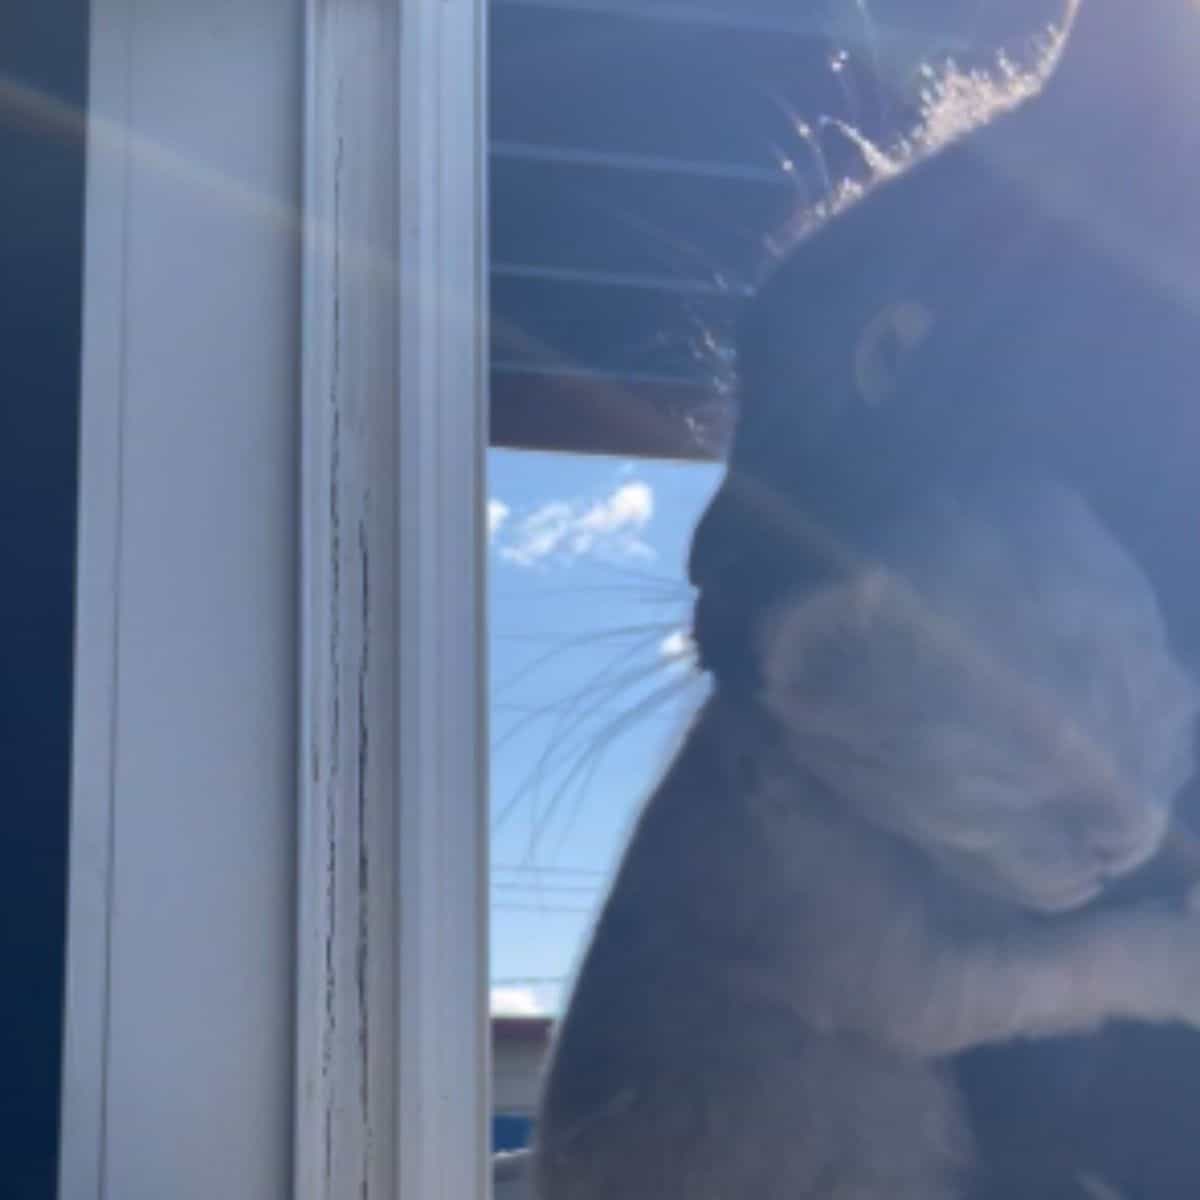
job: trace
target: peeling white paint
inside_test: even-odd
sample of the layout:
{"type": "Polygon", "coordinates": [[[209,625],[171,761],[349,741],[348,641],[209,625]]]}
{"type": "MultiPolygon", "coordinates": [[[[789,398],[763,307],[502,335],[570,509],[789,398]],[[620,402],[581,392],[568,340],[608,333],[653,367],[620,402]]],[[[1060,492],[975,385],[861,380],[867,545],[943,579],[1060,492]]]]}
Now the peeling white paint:
{"type": "Polygon", "coordinates": [[[483,497],[485,304],[483,222],[483,0],[313,0],[309,3],[303,400],[302,735],[295,1195],[300,1200],[483,1200],[487,1184],[486,874],[483,589],[483,497]],[[457,164],[452,180],[438,165],[448,156],[457,164]]]}

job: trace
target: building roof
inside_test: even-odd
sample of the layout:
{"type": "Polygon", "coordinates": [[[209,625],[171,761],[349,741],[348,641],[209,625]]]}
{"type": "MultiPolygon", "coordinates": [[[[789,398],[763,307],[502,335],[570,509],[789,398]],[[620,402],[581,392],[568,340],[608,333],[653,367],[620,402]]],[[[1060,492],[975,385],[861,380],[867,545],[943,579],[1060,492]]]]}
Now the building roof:
{"type": "Polygon", "coordinates": [[[491,1023],[493,1042],[548,1042],[553,1028],[553,1019],[547,1016],[492,1016],[491,1023]]]}

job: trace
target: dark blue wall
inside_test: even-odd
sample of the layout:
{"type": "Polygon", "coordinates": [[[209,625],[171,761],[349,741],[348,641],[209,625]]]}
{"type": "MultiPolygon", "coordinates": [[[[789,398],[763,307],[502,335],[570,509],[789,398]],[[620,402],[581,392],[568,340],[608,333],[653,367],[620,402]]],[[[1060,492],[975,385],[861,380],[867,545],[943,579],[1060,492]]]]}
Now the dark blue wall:
{"type": "Polygon", "coordinates": [[[88,11],[85,0],[0,2],[0,737],[0,1037],[0,1194],[7,1200],[50,1200],[56,1191],[71,704],[82,228],[83,144],[79,129],[54,118],[64,104],[79,114],[84,101],[88,11]],[[27,89],[35,89],[42,101],[30,106],[27,89]]]}

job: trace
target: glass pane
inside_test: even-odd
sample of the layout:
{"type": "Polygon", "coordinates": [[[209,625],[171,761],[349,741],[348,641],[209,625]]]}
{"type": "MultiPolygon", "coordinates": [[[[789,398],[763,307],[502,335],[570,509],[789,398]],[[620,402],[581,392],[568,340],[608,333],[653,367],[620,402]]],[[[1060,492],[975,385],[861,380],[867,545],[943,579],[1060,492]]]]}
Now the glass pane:
{"type": "MultiPolygon", "coordinates": [[[[1148,0],[1144,26],[1127,6],[1082,0],[1106,84],[1077,59],[1043,128],[1024,121],[1036,102],[983,138],[973,131],[1038,93],[1065,6],[1054,0],[850,0],[825,2],[553,0],[496,4],[492,51],[493,444],[489,509],[492,631],[492,919],[496,1150],[527,1145],[552,1027],[633,824],[711,684],[691,659],[687,553],[694,525],[719,483],[738,393],[729,346],[748,306],[758,314],[743,345],[743,397],[769,413],[733,450],[747,476],[823,528],[852,580],[865,552],[968,611],[1004,667],[1063,701],[1059,656],[1082,678],[1098,655],[1061,647],[1011,599],[1033,572],[1043,620],[1062,564],[1083,561],[1103,540],[1062,516],[1063,544],[1033,507],[1063,482],[1104,516],[1132,562],[1162,594],[1157,646],[1182,629],[1194,651],[1197,583],[1192,545],[1194,410],[1185,384],[1195,341],[1194,283],[1184,267],[1196,242],[1194,178],[1154,147],[1158,115],[1143,96],[1198,95],[1181,63],[1200,27],[1194,4],[1148,0]],[[968,537],[929,500],[977,501],[997,457],[1012,508],[974,511],[968,537]],[[1119,21],[1154,67],[1125,79],[1119,21]],[[825,221],[848,210],[842,238],[821,239],[825,221]],[[1027,485],[1030,464],[1053,478],[1045,493],[1027,485]],[[1112,162],[1143,165],[1141,191],[1112,162]],[[860,209],[853,205],[876,182],[897,180],[860,209]],[[1143,427],[1128,397],[1156,406],[1143,427]],[[897,533],[891,501],[912,523],[897,533]]],[[[869,832],[903,843],[898,859],[866,856],[861,886],[821,911],[853,911],[879,880],[914,870],[945,909],[914,996],[947,960],[941,951],[969,928],[988,970],[1012,950],[995,932],[1011,917],[1022,945],[1032,922],[1149,892],[1178,901],[1183,870],[1161,830],[1098,854],[1078,828],[1081,807],[1102,826],[1114,814],[1086,788],[1032,836],[1007,815],[963,833],[962,796],[994,788],[1008,799],[1022,764],[1012,744],[980,735],[970,706],[937,705],[958,665],[869,656],[878,646],[829,638],[862,595],[847,588],[798,633],[792,668],[815,688],[793,712],[774,713],[738,768],[799,728],[811,758],[797,776],[847,800],[865,779],[879,794],[869,832]],[[926,813],[904,828],[896,795],[936,792],[942,782],[953,837],[926,813]],[[987,763],[947,788],[941,770],[961,751],[987,763]],[[959,867],[982,859],[1005,882],[997,894],[959,867]],[[847,702],[845,678],[870,681],[847,702]]],[[[734,906],[743,924],[704,912],[720,980],[751,961],[768,997],[736,984],[694,991],[659,967],[664,942],[633,933],[646,905],[605,924],[591,1009],[562,1042],[561,1145],[640,1077],[643,1095],[578,1157],[611,1165],[646,1126],[730,1127],[743,1155],[773,1114],[735,1112],[725,1085],[737,1073],[751,1096],[781,1045],[836,1026],[829,1007],[895,1009],[879,953],[851,987],[841,975],[798,1033],[790,991],[817,955],[840,962],[857,940],[783,889],[734,906]],[[676,1007],[692,1015],[704,1034],[658,1051],[676,1007]],[[604,1014],[649,976],[662,990],[634,1014],[604,1014]],[[757,926],[811,921],[817,950],[757,926]],[[694,1107],[680,1101],[696,1059],[712,1069],[694,1107]]],[[[1142,1195],[1165,1197],[1196,1170],[1195,1142],[1171,1120],[1187,1075],[1171,1060],[1184,1032],[1140,1041],[1145,1029],[1067,1040],[1044,1032],[1091,1028],[1053,1022],[904,1053],[932,1061],[1000,1194],[1142,1195]]],[[[1186,672],[1154,659],[1163,707],[1184,716],[1113,724],[1104,746],[1171,761],[1171,797],[1200,802],[1172,772],[1193,744],[1186,672]]],[[[774,542],[758,528],[750,578],[798,608],[817,572],[775,572],[774,542]]],[[[733,892],[775,859],[727,856],[702,837],[696,857],[733,892]]],[[[734,580],[734,652],[745,651],[766,603],[734,580]]],[[[1091,630],[1118,610],[1114,574],[1072,611],[1091,630]]],[[[956,1001],[984,1012],[997,994],[968,971],[956,1001]]],[[[931,1125],[863,1174],[889,1180],[931,1125]]],[[[692,1158],[650,1136],[640,1150],[657,1167],[692,1158]]],[[[849,1106],[873,1102],[879,1077],[865,1073],[849,1106]]],[[[694,873],[674,916],[703,908],[694,873]]],[[[900,1129],[921,1102],[895,1104],[882,1124],[900,1129]]],[[[827,1116],[828,1089],[808,1094],[794,1093],[827,1116]]],[[[738,831],[758,851],[759,826],[749,818],[738,831]]],[[[1173,113],[1176,146],[1197,141],[1173,113]]],[[[733,528],[752,527],[735,494],[733,528]]],[[[762,1162],[784,1156],[780,1130],[762,1162]]],[[[775,1195],[778,1177],[744,1190],[775,1195]]]]}
{"type": "Polygon", "coordinates": [[[514,1149],[527,1143],[550,1021],[561,1011],[568,981],[637,810],[657,779],[705,687],[693,667],[687,635],[691,598],[683,565],[690,531],[720,477],[716,464],[627,461],[604,457],[493,450],[489,462],[492,778],[492,1002],[495,1040],[494,1110],[496,1150],[514,1149]]]}

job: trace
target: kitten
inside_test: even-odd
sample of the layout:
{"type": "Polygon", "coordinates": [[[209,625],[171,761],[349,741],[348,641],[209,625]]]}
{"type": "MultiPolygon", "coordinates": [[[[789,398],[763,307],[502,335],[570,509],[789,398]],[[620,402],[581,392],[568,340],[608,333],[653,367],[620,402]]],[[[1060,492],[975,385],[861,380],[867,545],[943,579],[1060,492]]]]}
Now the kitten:
{"type": "Polygon", "coordinates": [[[1146,578],[1072,490],[1046,483],[1007,480],[923,501],[879,531],[873,556],[841,580],[785,600],[763,621],[756,647],[761,683],[754,702],[731,705],[718,688],[644,812],[594,934],[554,1049],[536,1139],[542,1200],[843,1197],[935,1200],[966,1195],[971,1180],[972,1136],[948,1059],[962,1050],[1015,1038],[1091,1030],[1114,1018],[1200,1023],[1200,915],[1158,904],[1079,913],[1111,881],[1137,869],[1161,846],[1174,797],[1193,771],[1194,724],[1200,692],[1170,654],[1161,617],[1146,578]]]}
{"type": "MultiPolygon", "coordinates": [[[[1190,769],[1195,692],[1171,653],[1198,654],[1194,365],[1200,292],[1192,281],[1200,233],[1199,17],[1186,0],[1083,0],[1060,64],[1041,96],[873,192],[794,250],[752,302],[738,341],[741,413],[728,476],[693,541],[697,641],[715,691],[640,821],[581,968],[548,1075],[536,1149],[542,1200],[959,1196],[1001,1178],[1021,1181],[1008,1195],[1194,1195],[1196,1177],[1155,1173],[1164,1080],[1186,1087],[1200,1049],[1193,1027],[1200,1018],[1197,918],[1171,904],[1159,855],[1171,801],[1190,769]],[[1126,1094],[1132,1119],[1113,1130],[1073,1091],[1075,1140],[1032,1172],[1009,1138],[1062,1061],[1089,1067],[1098,1096],[1126,1094]],[[1094,1163],[1123,1148],[1142,1174],[1117,1181],[1094,1163]],[[1121,881],[1142,879],[1150,901],[1123,900],[1121,881]]],[[[1198,1142],[1174,1125],[1163,1160],[1177,1166],[1198,1142]]]]}
{"type": "MultiPolygon", "coordinates": [[[[789,592],[826,577],[884,516],[934,486],[954,487],[999,464],[1069,480],[1151,578],[1178,654],[1200,663],[1200,481],[1194,367],[1200,336],[1200,70],[1200,9],[1189,0],[1081,0],[1058,66],[1040,95],[875,190],[797,247],[766,282],[746,312],[738,343],[741,412],[728,478],[693,539],[692,576],[699,588],[695,630],[703,659],[729,697],[757,688],[755,659],[745,652],[764,612],[789,592]]],[[[1191,1200],[1200,1185],[1200,1122],[1194,1112],[1193,1081],[1200,1073],[1200,1033],[1124,1023],[1087,1036],[992,1045],[955,1058],[977,1144],[998,1198],[1076,1197],[1080,1172],[1099,1175],[1118,1193],[1150,1200],[1191,1200]]],[[[1176,896],[1196,867],[1161,855],[1098,901],[1112,907],[1135,895],[1176,896]]],[[[1193,784],[1181,801],[1184,819],[1200,827],[1200,787],[1193,784]]]]}

